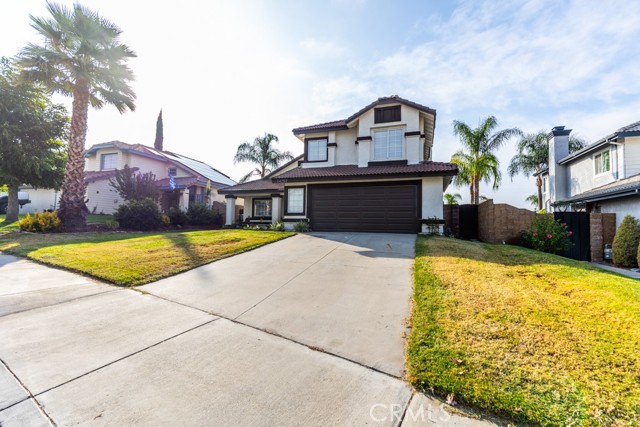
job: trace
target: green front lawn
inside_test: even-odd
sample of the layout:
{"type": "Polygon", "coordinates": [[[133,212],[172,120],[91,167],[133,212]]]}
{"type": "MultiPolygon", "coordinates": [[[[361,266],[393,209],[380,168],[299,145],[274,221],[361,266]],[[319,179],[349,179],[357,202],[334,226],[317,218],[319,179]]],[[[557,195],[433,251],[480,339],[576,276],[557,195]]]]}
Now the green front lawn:
{"type": "Polygon", "coordinates": [[[200,231],[140,233],[118,232],[92,233],[55,233],[47,234],[13,233],[0,234],[0,252],[22,256],[48,264],[80,272],[118,285],[133,286],[144,284],[235,254],[243,252],[290,236],[295,233],[246,230],[206,230],[200,231]]]}
{"type": "Polygon", "coordinates": [[[455,400],[528,425],[559,426],[640,426],[640,282],[596,269],[582,263],[518,247],[475,243],[436,237],[419,237],[416,246],[414,310],[407,354],[409,380],[417,387],[444,396],[453,395],[455,400]]]}
{"type": "MultiPolygon", "coordinates": [[[[2,214],[0,214],[0,232],[4,231],[8,231],[17,230],[18,226],[17,221],[15,222],[7,223],[5,220],[6,215],[2,214]]],[[[22,218],[26,215],[21,215],[18,217],[22,218]]]]}
{"type": "MultiPolygon", "coordinates": [[[[103,224],[110,221],[114,221],[114,217],[112,215],[108,215],[89,214],[87,217],[87,224],[103,224]]],[[[7,223],[6,224],[5,219],[6,215],[2,214],[0,217],[0,231],[8,231],[17,230],[18,226],[17,222],[7,223]]],[[[26,214],[19,214],[19,220],[27,215],[26,214]]]]}

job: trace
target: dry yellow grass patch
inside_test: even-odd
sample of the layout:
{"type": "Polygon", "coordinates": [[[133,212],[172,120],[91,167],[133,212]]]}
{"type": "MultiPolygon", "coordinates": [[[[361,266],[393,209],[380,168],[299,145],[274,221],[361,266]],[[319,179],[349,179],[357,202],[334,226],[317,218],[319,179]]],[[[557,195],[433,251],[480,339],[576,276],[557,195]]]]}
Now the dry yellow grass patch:
{"type": "Polygon", "coordinates": [[[416,385],[443,395],[454,393],[457,399],[528,424],[541,425],[640,426],[640,282],[589,267],[582,263],[517,247],[466,242],[452,239],[420,237],[418,241],[415,271],[415,302],[412,333],[409,341],[408,360],[410,379],[416,385]]]}

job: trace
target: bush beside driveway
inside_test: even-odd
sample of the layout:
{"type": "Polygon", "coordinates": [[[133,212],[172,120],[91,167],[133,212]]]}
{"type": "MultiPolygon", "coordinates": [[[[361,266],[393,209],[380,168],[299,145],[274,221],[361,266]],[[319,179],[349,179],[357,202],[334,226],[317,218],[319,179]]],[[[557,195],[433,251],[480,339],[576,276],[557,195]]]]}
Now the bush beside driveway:
{"type": "Polygon", "coordinates": [[[637,281],[594,269],[582,263],[513,246],[483,244],[436,237],[419,237],[416,247],[413,329],[409,339],[407,356],[410,381],[417,387],[523,423],[535,425],[640,426],[640,286],[637,281]]]}

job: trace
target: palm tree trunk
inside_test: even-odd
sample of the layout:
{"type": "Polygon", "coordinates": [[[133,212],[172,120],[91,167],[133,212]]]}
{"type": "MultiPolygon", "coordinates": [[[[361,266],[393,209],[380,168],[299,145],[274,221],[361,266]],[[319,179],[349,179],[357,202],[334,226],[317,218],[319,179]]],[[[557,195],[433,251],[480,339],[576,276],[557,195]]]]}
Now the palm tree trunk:
{"type": "Polygon", "coordinates": [[[470,185],[470,204],[473,204],[474,202],[475,195],[474,186],[474,182],[472,181],[470,185]]]}
{"type": "Polygon", "coordinates": [[[63,183],[59,214],[64,229],[76,229],[85,227],[87,210],[85,202],[86,188],[84,177],[85,158],[84,157],[89,100],[89,88],[87,82],[79,82],[74,90],[73,97],[70,141],[68,149],[68,156],[63,183]]]}
{"type": "Polygon", "coordinates": [[[8,184],[8,200],[5,222],[10,223],[14,222],[18,220],[19,210],[19,186],[12,184],[8,184]]]}
{"type": "Polygon", "coordinates": [[[538,195],[538,211],[542,210],[543,208],[543,202],[542,183],[542,179],[540,175],[537,175],[536,179],[536,183],[538,195]]]}
{"type": "Polygon", "coordinates": [[[478,178],[474,178],[474,197],[473,204],[479,205],[479,187],[480,179],[478,178]]]}

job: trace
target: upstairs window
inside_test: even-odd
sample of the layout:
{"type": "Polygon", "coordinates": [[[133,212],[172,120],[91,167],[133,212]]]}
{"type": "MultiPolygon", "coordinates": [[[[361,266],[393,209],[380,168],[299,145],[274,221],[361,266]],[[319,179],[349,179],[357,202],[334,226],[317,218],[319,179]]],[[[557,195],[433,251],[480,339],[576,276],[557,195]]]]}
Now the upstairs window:
{"type": "Polygon", "coordinates": [[[403,145],[404,135],[402,129],[387,129],[389,130],[374,131],[373,144],[373,161],[400,160],[403,158],[403,145]]]}
{"type": "Polygon", "coordinates": [[[173,167],[175,168],[169,168],[168,171],[168,176],[173,176],[174,178],[177,174],[177,168],[173,167]]]}
{"type": "Polygon", "coordinates": [[[401,106],[396,106],[387,107],[379,108],[374,109],[374,121],[376,124],[381,123],[385,123],[392,122],[401,121],[401,106]]]}
{"type": "Polygon", "coordinates": [[[610,156],[610,151],[608,150],[598,154],[594,156],[595,168],[595,174],[597,175],[605,173],[611,171],[610,156]]]}
{"type": "Polygon", "coordinates": [[[307,162],[316,162],[327,161],[328,152],[327,145],[328,141],[327,138],[323,138],[319,139],[313,139],[307,140],[307,162]]]}
{"type": "Polygon", "coordinates": [[[117,153],[111,153],[109,154],[102,154],[101,157],[101,165],[100,169],[103,170],[117,169],[117,153]]]}

